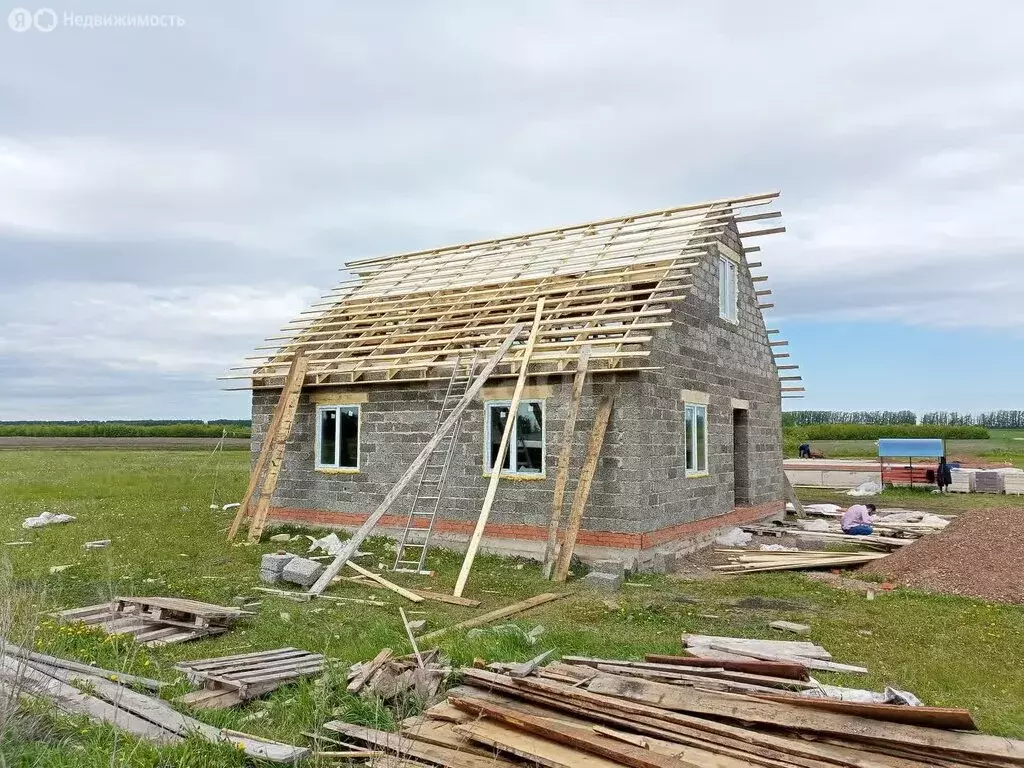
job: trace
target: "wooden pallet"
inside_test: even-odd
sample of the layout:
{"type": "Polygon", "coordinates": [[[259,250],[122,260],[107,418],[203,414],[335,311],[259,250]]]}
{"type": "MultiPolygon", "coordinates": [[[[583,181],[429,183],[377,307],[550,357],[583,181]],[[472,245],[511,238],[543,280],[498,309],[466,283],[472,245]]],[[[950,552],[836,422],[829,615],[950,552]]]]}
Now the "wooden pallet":
{"type": "Polygon", "coordinates": [[[202,684],[203,689],[186,694],[178,699],[180,703],[199,708],[227,708],[266,694],[281,686],[302,678],[320,674],[324,667],[324,656],[289,647],[276,650],[181,662],[175,668],[185,673],[193,683],[202,684]]]}
{"type": "Polygon", "coordinates": [[[149,647],[180,643],[229,631],[238,617],[246,614],[239,609],[173,598],[127,598],[117,597],[114,601],[57,612],[53,616],[64,623],[80,623],[100,629],[107,634],[132,636],[136,642],[149,647]]]}

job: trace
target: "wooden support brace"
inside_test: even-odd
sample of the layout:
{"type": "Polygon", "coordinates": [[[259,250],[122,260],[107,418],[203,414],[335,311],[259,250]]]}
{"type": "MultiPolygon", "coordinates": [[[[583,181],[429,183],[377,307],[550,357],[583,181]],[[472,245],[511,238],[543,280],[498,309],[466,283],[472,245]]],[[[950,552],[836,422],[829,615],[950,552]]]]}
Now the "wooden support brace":
{"type": "Polygon", "coordinates": [[[526,380],[530,360],[540,327],[540,323],[545,300],[542,296],[537,303],[532,330],[521,360],[519,374],[511,400],[508,415],[496,456],[494,458],[491,477],[476,527],[469,543],[464,561],[458,577],[453,595],[457,597],[462,596],[474,560],[482,539],[484,530],[493,504],[512,432],[516,422],[519,405],[526,380]]]}
{"type": "Polygon", "coordinates": [[[562,582],[566,580],[576,542],[581,528],[585,509],[612,410],[614,401],[613,397],[605,397],[601,401],[588,444],[586,456],[574,496],[569,518],[559,553],[554,575],[556,581],[562,582]]]}
{"type": "Polygon", "coordinates": [[[544,578],[551,578],[554,565],[558,530],[561,523],[565,492],[571,460],[573,440],[591,348],[586,344],[581,350],[573,385],[572,393],[562,433],[558,458],[551,519],[549,523],[548,534],[543,564],[544,578]]]}

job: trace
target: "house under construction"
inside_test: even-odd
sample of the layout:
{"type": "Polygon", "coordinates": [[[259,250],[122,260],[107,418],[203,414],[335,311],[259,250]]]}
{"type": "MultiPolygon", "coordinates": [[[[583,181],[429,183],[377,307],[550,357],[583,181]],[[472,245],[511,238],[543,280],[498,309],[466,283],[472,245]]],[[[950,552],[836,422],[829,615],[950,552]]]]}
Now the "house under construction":
{"type": "Polygon", "coordinates": [[[281,432],[274,414],[284,388],[294,394],[287,441],[264,512],[274,520],[352,529],[383,507],[377,530],[401,541],[397,566],[422,570],[427,535],[432,545],[465,546],[485,510],[481,544],[486,550],[538,557],[569,532],[575,552],[586,559],[609,556],[648,565],[658,552],[674,551],[727,525],[740,524],[779,512],[784,504],[780,416],[783,393],[801,391],[796,377],[762,318],[768,304],[759,262],[747,260],[762,236],[784,231],[773,208],[778,192],[708,202],[511,237],[346,263],[349,278],[263,346],[234,376],[252,386],[253,456],[259,456],[268,429],[281,432]],[[402,475],[415,467],[414,478],[403,486],[402,475]]]}

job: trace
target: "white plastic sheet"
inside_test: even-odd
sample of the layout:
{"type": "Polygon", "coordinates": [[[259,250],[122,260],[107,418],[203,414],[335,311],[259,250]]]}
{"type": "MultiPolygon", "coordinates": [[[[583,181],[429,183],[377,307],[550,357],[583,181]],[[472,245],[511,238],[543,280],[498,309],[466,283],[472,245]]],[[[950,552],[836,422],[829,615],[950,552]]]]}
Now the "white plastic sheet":
{"type": "Polygon", "coordinates": [[[26,518],[21,526],[26,529],[44,527],[48,525],[68,523],[77,519],[73,516],[59,513],[43,512],[39,516],[26,518]]]}
{"type": "Polygon", "coordinates": [[[742,547],[747,545],[753,538],[753,534],[743,531],[737,527],[733,527],[726,530],[715,539],[715,544],[724,547],[742,547]]]}
{"type": "Polygon", "coordinates": [[[856,488],[852,489],[847,492],[847,495],[856,497],[863,496],[873,496],[879,494],[883,489],[881,483],[874,481],[867,481],[856,488]]]}

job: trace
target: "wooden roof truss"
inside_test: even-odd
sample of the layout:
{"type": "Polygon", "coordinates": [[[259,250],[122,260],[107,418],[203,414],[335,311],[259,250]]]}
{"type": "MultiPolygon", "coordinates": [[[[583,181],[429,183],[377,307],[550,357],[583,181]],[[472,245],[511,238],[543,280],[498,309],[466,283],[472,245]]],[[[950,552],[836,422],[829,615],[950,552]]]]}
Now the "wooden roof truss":
{"type": "MultiPolygon", "coordinates": [[[[309,362],[305,386],[333,386],[416,380],[447,380],[459,353],[478,352],[482,359],[492,354],[516,323],[530,323],[540,297],[545,300],[528,376],[574,373],[582,345],[591,346],[590,373],[646,370],[653,330],[670,325],[671,305],[685,299],[692,270],[707,251],[714,250],[729,221],[746,222],[781,216],[776,210],[743,215],[745,209],[769,206],[778,197],[778,192],[721,200],[529,234],[347,263],[345,269],[353,275],[287,325],[225,379],[246,380],[247,388],[280,388],[296,351],[303,348],[309,362]]],[[[525,340],[519,341],[505,357],[495,377],[518,376],[525,340]]],[[[741,233],[741,237],[752,237],[784,230],[780,227],[741,233]]]]}

